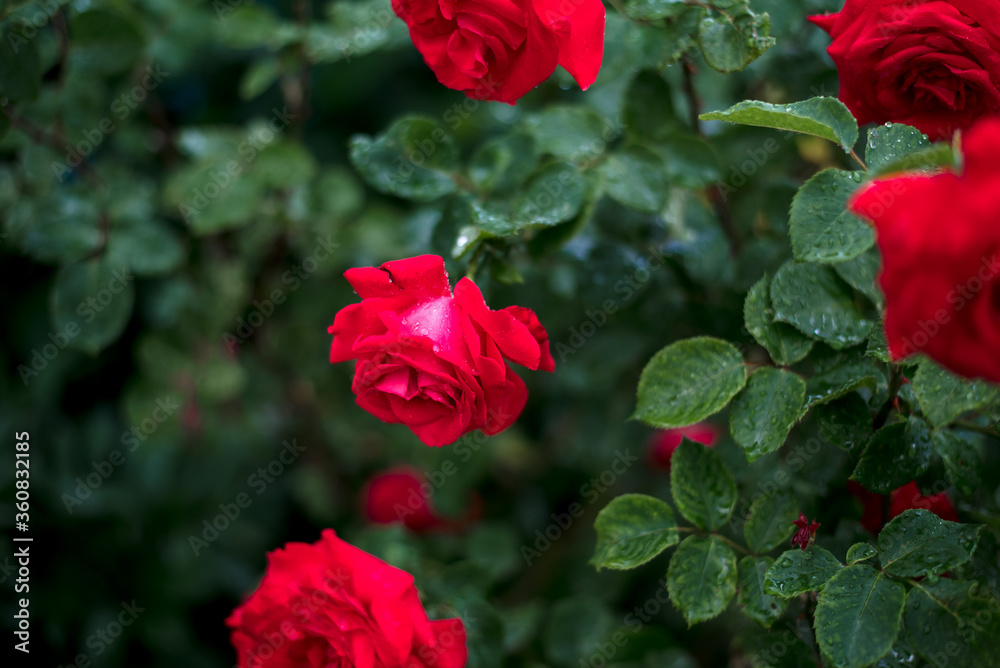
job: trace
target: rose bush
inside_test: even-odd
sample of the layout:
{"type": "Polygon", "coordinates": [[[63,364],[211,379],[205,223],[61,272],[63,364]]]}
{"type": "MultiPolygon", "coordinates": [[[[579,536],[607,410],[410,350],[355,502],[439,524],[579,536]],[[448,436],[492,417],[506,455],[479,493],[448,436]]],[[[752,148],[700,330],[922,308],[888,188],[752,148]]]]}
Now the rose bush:
{"type": "Polygon", "coordinates": [[[268,568],[258,587],[227,619],[241,668],[325,668],[331,665],[370,666],[374,668],[463,668],[467,659],[465,627],[460,619],[429,620],[421,604],[412,576],[343,541],[331,530],[326,530],[315,544],[290,543],[268,555],[268,568]]]}
{"type": "Polygon", "coordinates": [[[504,102],[512,104],[550,76],[558,65],[564,67],[575,79],[582,89],[587,89],[596,79],[602,60],[604,41],[605,13],[602,0],[489,0],[485,2],[459,3],[442,0],[392,0],[393,11],[406,23],[415,46],[443,85],[464,92],[471,98],[504,102]]]}
{"type": "Polygon", "coordinates": [[[833,39],[828,51],[837,66],[840,84],[840,97],[861,124],[895,122],[915,126],[934,139],[948,139],[955,130],[968,128],[977,118],[1000,113],[1000,8],[993,3],[968,0],[848,0],[840,13],[811,17],[811,21],[829,33],[833,39]]]}
{"type": "Polygon", "coordinates": [[[960,172],[950,170],[934,174],[906,174],[874,181],[855,196],[849,207],[874,223],[883,261],[879,282],[886,299],[884,322],[889,351],[896,360],[921,351],[958,374],[1000,382],[1000,227],[995,223],[1000,215],[1000,165],[995,158],[1000,148],[1000,120],[985,120],[968,132],[962,140],[963,165],[960,172]]]}
{"type": "Polygon", "coordinates": [[[380,268],[357,268],[346,271],[346,277],[363,301],[340,310],[328,331],[335,336],[330,351],[331,363],[358,359],[353,386],[358,405],[385,422],[406,424],[427,446],[450,445],[463,434],[479,429],[488,434],[500,433],[517,419],[527,400],[527,387],[511,368],[505,358],[532,369],[554,370],[547,333],[531,310],[515,306],[496,312],[488,309],[477,286],[465,277],[457,283],[453,296],[442,257],[422,256],[383,264],[380,268]]]}

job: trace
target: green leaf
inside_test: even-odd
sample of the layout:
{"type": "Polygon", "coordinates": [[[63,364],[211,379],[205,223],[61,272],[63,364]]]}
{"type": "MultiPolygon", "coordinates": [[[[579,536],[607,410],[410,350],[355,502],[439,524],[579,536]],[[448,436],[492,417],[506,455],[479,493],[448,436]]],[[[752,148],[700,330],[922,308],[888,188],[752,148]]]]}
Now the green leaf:
{"type": "Polygon", "coordinates": [[[698,43],[706,63],[714,69],[722,73],[727,73],[742,70],[776,43],[770,35],[770,17],[766,14],[757,15],[750,12],[746,2],[735,3],[726,11],[727,15],[719,17],[709,16],[703,19],[699,26],[698,43]]]}
{"type": "Polygon", "coordinates": [[[240,81],[239,88],[240,99],[251,100],[262,94],[275,83],[282,72],[281,64],[278,59],[271,57],[265,57],[251,64],[246,71],[240,81]]]}
{"type": "Polygon", "coordinates": [[[804,551],[798,548],[787,551],[780,555],[774,564],[765,575],[767,593],[789,598],[803,593],[822,590],[828,580],[844,567],[829,551],[812,544],[804,551]]]}
{"type": "Polygon", "coordinates": [[[154,219],[145,221],[131,221],[114,226],[110,232],[107,248],[107,262],[113,266],[128,266],[135,275],[142,276],[162,275],[172,272],[180,266],[185,256],[185,248],[179,236],[166,224],[154,219]]]}
{"type": "Polygon", "coordinates": [[[758,101],[743,101],[724,111],[707,113],[700,116],[700,120],[718,120],[739,124],[771,128],[812,135],[833,141],[841,146],[846,151],[851,151],[859,136],[857,123],[845,105],[835,98],[823,97],[817,97],[791,104],[776,105],[758,101]]]}
{"type": "MultiPolygon", "coordinates": [[[[3,33],[0,37],[0,98],[7,98],[12,101],[20,103],[28,102],[37,98],[41,89],[42,74],[42,64],[36,41],[23,36],[20,31],[8,23],[3,26],[3,33]]],[[[6,118],[6,114],[0,111],[0,117],[6,118]]]]}
{"type": "Polygon", "coordinates": [[[846,557],[848,565],[852,565],[870,559],[878,554],[877,549],[871,543],[863,542],[852,545],[848,550],[846,557]]]}
{"type": "Polygon", "coordinates": [[[954,153],[947,143],[930,143],[925,135],[918,129],[902,124],[887,124],[870,128],[867,132],[865,159],[871,176],[880,176],[900,172],[939,168],[953,165],[955,161],[954,153]]]}
{"type": "MultiPolygon", "coordinates": [[[[677,124],[670,87],[664,78],[656,71],[644,70],[636,75],[626,92],[623,113],[626,135],[636,143],[644,143],[666,138],[670,133],[675,132],[677,124]]],[[[655,3],[661,0],[651,0],[655,3]]]]}
{"type": "Polygon", "coordinates": [[[752,503],[744,529],[744,535],[749,549],[755,554],[766,553],[789,540],[796,529],[792,522],[798,518],[799,508],[795,499],[789,494],[780,493],[760,497],[752,503]]]}
{"type": "Polygon", "coordinates": [[[53,327],[57,331],[72,335],[69,344],[94,355],[117,339],[124,329],[131,315],[134,301],[134,282],[127,267],[110,265],[106,260],[96,258],[62,267],[56,275],[51,297],[53,327]]]}
{"type": "Polygon", "coordinates": [[[789,216],[790,235],[794,257],[801,261],[836,263],[852,259],[874,246],[874,229],[870,224],[846,210],[847,200],[858,186],[851,173],[837,169],[828,169],[809,179],[799,190],[793,199],[789,216]]]}
{"type": "Polygon", "coordinates": [[[906,631],[912,645],[920,655],[937,666],[944,665],[965,668],[1000,668],[1000,657],[997,652],[997,639],[1000,635],[1000,601],[991,595],[988,589],[974,582],[941,579],[934,583],[924,582],[916,583],[907,596],[903,619],[906,631]]]}
{"type": "Polygon", "coordinates": [[[876,278],[881,266],[881,256],[876,246],[848,261],[836,263],[832,265],[834,269],[841,278],[873,302],[877,307],[882,308],[884,304],[884,298],[876,282],[876,278]]]}
{"type": "Polygon", "coordinates": [[[514,206],[514,217],[520,227],[550,227],[571,219],[579,213],[585,197],[585,181],[577,168],[567,162],[554,162],[543,167],[534,174],[514,206]]]}
{"type": "Polygon", "coordinates": [[[544,635],[545,653],[551,663],[563,666],[576,665],[581,659],[588,658],[599,650],[600,645],[612,631],[615,621],[610,612],[600,600],[590,596],[575,596],[557,601],[550,610],[544,635]]]}
{"type": "Polygon", "coordinates": [[[873,323],[865,315],[857,303],[852,292],[830,268],[813,264],[803,264],[788,262],[778,271],[772,282],[771,296],[775,311],[775,320],[788,323],[803,333],[819,339],[836,348],[844,348],[864,341],[873,323]]]}
{"type": "Polygon", "coordinates": [[[596,111],[582,106],[557,105],[548,107],[543,111],[528,118],[526,125],[543,152],[574,162],[589,161],[599,157],[606,147],[608,139],[605,121],[596,111]]]}
{"type": "Polygon", "coordinates": [[[807,381],[807,395],[806,404],[807,408],[829,402],[849,394],[862,387],[874,390],[883,374],[877,366],[870,360],[863,359],[843,362],[815,376],[807,381]]]}
{"type": "Polygon", "coordinates": [[[663,207],[668,188],[663,160],[657,154],[642,146],[631,146],[619,152],[610,155],[601,165],[599,169],[605,180],[605,187],[609,196],[624,206],[641,212],[656,213],[663,207]]]}
{"type": "Polygon", "coordinates": [[[827,435],[827,439],[842,449],[849,452],[860,451],[867,444],[873,433],[872,414],[865,401],[855,392],[834,401],[816,407],[813,413],[822,433],[827,435]]]}
{"type": "Polygon", "coordinates": [[[1000,399],[1000,387],[982,380],[970,381],[951,373],[928,359],[923,359],[912,380],[913,391],[925,416],[933,426],[940,427],[948,425],[966,412],[986,407],[1000,399]]]}
{"type": "Polygon", "coordinates": [[[976,435],[973,441],[957,432],[945,430],[936,430],[932,436],[932,448],[942,459],[945,469],[945,476],[948,482],[956,487],[961,494],[968,495],[974,495],[981,482],[980,472],[982,464],[981,439],[976,435]]]}
{"type": "Polygon", "coordinates": [[[851,477],[872,492],[887,494],[915,479],[929,467],[931,455],[931,435],[926,423],[918,418],[912,417],[906,421],[892,424],[880,429],[872,436],[851,477]]]}
{"type": "Polygon", "coordinates": [[[535,169],[539,157],[535,140],[530,135],[523,133],[513,133],[493,139],[478,148],[471,158],[469,168],[469,178],[480,190],[486,193],[509,190],[522,184],[535,169]]]}
{"type": "Polygon", "coordinates": [[[623,4],[626,16],[632,19],[647,20],[653,20],[677,16],[688,8],[687,0],[626,0],[623,4]]]}
{"type": "Polygon", "coordinates": [[[674,343],[659,351],[643,370],[637,390],[638,405],[633,417],[651,426],[662,428],[672,428],[694,424],[721,410],[742,389],[747,379],[742,355],[734,346],[722,340],[706,337],[700,337],[674,343]]]}
{"type": "Polygon", "coordinates": [[[71,35],[69,57],[70,66],[75,70],[104,75],[120,73],[132,68],[139,57],[145,45],[145,40],[133,20],[121,13],[105,8],[93,8],[71,16],[69,28],[71,35]]]}
{"type": "Polygon", "coordinates": [[[724,524],[731,515],[737,500],[737,487],[732,475],[715,451],[684,438],[673,454],[671,462],[671,488],[674,501],[682,515],[700,528],[707,530],[715,530],[724,524]]]}
{"type": "Polygon", "coordinates": [[[955,568],[968,561],[975,547],[982,527],[978,525],[967,525],[943,520],[931,511],[919,509],[908,509],[888,523],[878,536],[879,560],[885,573],[899,577],[922,577],[939,575],[955,568]]]}
{"type": "Polygon", "coordinates": [[[40,262],[67,264],[81,260],[100,248],[103,238],[101,227],[101,213],[95,201],[82,190],[75,188],[57,187],[45,197],[35,198],[22,198],[12,208],[4,224],[4,231],[25,254],[40,262]]]}
{"type": "Polygon", "coordinates": [[[898,633],[904,604],[905,590],[903,586],[890,580],[870,566],[860,564],[846,567],[831,577],[819,596],[815,616],[815,628],[817,641],[824,655],[830,658],[838,668],[862,668],[876,662],[890,650],[898,633]]]}
{"type": "Polygon", "coordinates": [[[739,586],[738,601],[745,615],[768,629],[780,616],[789,602],[785,599],[765,592],[765,575],[774,562],[773,558],[765,556],[745,556],[738,563],[738,582],[739,586]]]}
{"type": "Polygon", "coordinates": [[[813,340],[787,324],[775,322],[770,294],[771,288],[771,278],[765,274],[749,291],[744,304],[744,318],[747,329],[758,343],[767,349],[773,360],[779,365],[788,366],[804,359],[813,346],[813,340]]]}
{"type": "Polygon", "coordinates": [[[732,549],[718,536],[712,535],[707,537],[690,536],[681,543],[670,560],[667,578],[670,598],[682,614],[689,625],[710,619],[723,612],[737,591],[737,561],[732,549]]]}
{"type": "Polygon", "coordinates": [[[786,370],[764,367],[752,374],[746,386],[734,400],[730,410],[730,429],[735,442],[742,447],[749,461],[753,462],[761,456],[775,451],[782,446],[791,429],[803,414],[806,390],[806,383],[798,375],[786,370]]]}
{"type": "Polygon", "coordinates": [[[594,524],[597,535],[597,544],[594,555],[589,562],[598,568],[631,569],[649,561],[679,541],[676,520],[670,506],[656,498],[640,494],[626,494],[613,499],[598,515],[594,524]]]}
{"type": "Polygon", "coordinates": [[[354,135],[350,141],[350,160],[367,183],[381,192],[419,201],[430,201],[454,192],[456,186],[450,174],[458,169],[458,151],[450,134],[434,120],[413,116],[400,119],[375,138],[364,135],[354,135]]]}

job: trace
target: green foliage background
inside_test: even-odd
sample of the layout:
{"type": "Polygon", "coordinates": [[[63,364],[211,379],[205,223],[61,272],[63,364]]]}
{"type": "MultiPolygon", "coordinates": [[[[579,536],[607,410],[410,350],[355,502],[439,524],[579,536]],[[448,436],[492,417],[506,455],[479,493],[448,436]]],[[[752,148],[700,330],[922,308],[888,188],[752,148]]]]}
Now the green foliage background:
{"type": "MultiPolygon", "coordinates": [[[[415,574],[433,617],[461,615],[470,630],[470,666],[598,666],[603,649],[621,666],[814,665],[811,592],[851,569],[893,600],[905,586],[864,562],[877,554],[846,485],[849,475],[882,493],[917,478],[927,491],[950,490],[964,522],[978,524],[975,551],[934,557],[963,577],[952,583],[905,568],[896,579],[929,576],[894,614],[908,629],[924,622],[915,596],[935,597],[973,614],[1000,595],[997,437],[990,427],[1000,416],[994,388],[962,382],[931,365],[892,368],[878,339],[877,257],[868,228],[842,210],[861,177],[855,165],[838,143],[861,152],[872,171],[947,164],[952,152],[899,127],[852,135],[853,118],[814,110],[737,109],[701,122],[696,116],[749,99],[782,105],[837,93],[836,74],[825,54],[826,39],[804,16],[840,9],[834,0],[721,0],[713,4],[639,0],[609,11],[604,66],[595,86],[581,93],[562,70],[515,106],[476,102],[438,85],[385,1],[0,1],[0,232],[5,319],[0,348],[0,433],[31,433],[32,657],[68,666],[82,655],[96,666],[231,666],[234,661],[223,620],[264,571],[265,552],[291,540],[314,541],[325,527],[415,574]],[[557,373],[523,373],[532,395],[519,423],[501,435],[430,450],[401,426],[386,426],[353,405],[350,365],[329,366],[327,327],[339,309],[355,300],[343,270],[423,253],[444,255],[453,279],[472,273],[495,308],[517,303],[535,310],[552,336],[557,373]],[[422,537],[364,527],[357,500],[369,475],[402,462],[428,472],[439,509],[458,517],[480,496],[484,518],[465,534],[422,537]],[[711,457],[683,456],[671,479],[644,462],[650,427],[683,425],[722,412],[710,419],[728,433],[711,457]],[[815,568],[807,580],[783,555],[798,509],[822,522],[815,568]],[[204,526],[242,494],[252,503],[208,544],[204,526]],[[97,635],[133,600],[144,611],[111,643],[97,635]],[[272,480],[257,472],[276,461],[286,441],[305,449],[272,480]],[[623,545],[633,514],[654,524],[654,541],[623,545]],[[595,565],[636,571],[593,570],[597,512],[626,492],[622,515],[598,518],[595,565]],[[902,465],[866,445],[873,438],[887,448],[922,448],[902,465]],[[730,371],[710,387],[697,383],[705,359],[730,371]],[[695,562],[716,569],[692,592],[685,569],[695,562]],[[696,527],[681,535],[668,500],[696,527]],[[766,590],[765,574],[786,577],[787,590],[766,590]],[[680,542],[669,569],[658,552],[680,542]],[[736,563],[734,539],[753,553],[736,563]],[[898,389],[900,407],[880,412],[898,389]]],[[[904,633],[859,641],[861,647],[893,646],[878,665],[922,666],[937,646],[904,633]]],[[[14,466],[0,466],[2,522],[13,533],[14,466]]],[[[0,546],[6,627],[13,612],[10,540],[0,546]]],[[[976,643],[997,635],[987,622],[960,665],[997,665],[976,643]]],[[[835,665],[870,665],[863,654],[835,657],[835,665]]],[[[828,594],[819,622],[846,599],[828,594]]]]}

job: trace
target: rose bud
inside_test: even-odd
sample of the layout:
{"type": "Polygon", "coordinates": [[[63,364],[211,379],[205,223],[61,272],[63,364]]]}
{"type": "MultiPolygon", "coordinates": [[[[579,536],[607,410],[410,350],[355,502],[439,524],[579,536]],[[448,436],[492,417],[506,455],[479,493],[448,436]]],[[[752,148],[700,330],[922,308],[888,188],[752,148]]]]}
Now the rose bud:
{"type": "Polygon", "coordinates": [[[467,662],[466,632],[461,619],[429,620],[421,603],[412,576],[339,539],[332,530],[325,530],[317,543],[290,543],[268,555],[268,567],[258,587],[226,620],[238,658],[238,668],[326,668],[330,666],[406,666],[410,668],[462,668],[467,662]]]}
{"type": "Polygon", "coordinates": [[[389,524],[400,522],[414,533],[421,533],[438,530],[459,530],[477,520],[481,514],[481,498],[474,494],[465,517],[459,520],[453,520],[439,514],[432,502],[434,488],[420,472],[409,468],[400,468],[379,473],[369,481],[362,492],[362,508],[367,521],[376,524],[389,524]]]}
{"type": "Polygon", "coordinates": [[[479,429],[489,436],[500,432],[515,422],[527,400],[527,387],[506,361],[512,361],[530,369],[555,370],[547,333],[532,310],[514,305],[498,311],[489,310],[478,287],[468,278],[460,279],[452,293],[442,257],[427,255],[385,263],[379,268],[353,268],[344,274],[363,301],[341,309],[328,331],[334,335],[330,355],[331,363],[357,359],[353,388],[358,405],[386,423],[403,423],[427,446],[442,446],[455,442],[461,435],[479,429]]]}

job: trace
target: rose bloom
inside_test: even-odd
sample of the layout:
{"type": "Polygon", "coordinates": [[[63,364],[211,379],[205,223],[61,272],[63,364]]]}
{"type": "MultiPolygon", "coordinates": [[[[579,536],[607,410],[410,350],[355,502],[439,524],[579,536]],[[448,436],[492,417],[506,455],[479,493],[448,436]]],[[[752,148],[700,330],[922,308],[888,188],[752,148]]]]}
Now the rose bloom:
{"type": "Polygon", "coordinates": [[[330,666],[366,666],[372,668],[461,668],[467,662],[466,633],[461,619],[430,621],[419,600],[412,576],[339,539],[332,530],[326,530],[315,544],[291,543],[269,554],[267,570],[258,587],[226,620],[238,658],[238,668],[326,668],[330,666]]]}
{"type": "Polygon", "coordinates": [[[602,62],[606,11],[601,0],[485,0],[481,2],[455,2],[451,0],[392,0],[393,11],[407,24],[412,41],[443,86],[465,92],[469,98],[506,102],[512,104],[550,76],[558,65],[564,67],[584,90],[595,81],[602,62]]]}
{"type": "Polygon", "coordinates": [[[368,482],[362,492],[362,508],[367,521],[376,524],[390,524],[399,522],[415,533],[443,530],[460,530],[478,519],[482,511],[482,500],[477,494],[473,497],[464,518],[455,520],[442,516],[432,504],[433,487],[419,471],[406,467],[380,472],[368,482]]]}
{"type": "Polygon", "coordinates": [[[861,124],[895,122],[915,126],[934,140],[949,139],[955,130],[968,128],[978,117],[1000,113],[1000,3],[980,0],[847,0],[841,13],[810,17],[811,21],[829,33],[833,39],[828,51],[837,66],[840,83],[840,98],[861,124]]]}
{"type": "Polygon", "coordinates": [[[884,504],[884,496],[870,491],[855,481],[848,480],[847,490],[861,502],[863,507],[862,526],[872,534],[878,534],[887,522],[901,514],[908,509],[922,509],[929,510],[945,520],[958,522],[958,515],[946,492],[923,496],[915,480],[892,491],[889,496],[889,518],[885,519],[884,504]]]}
{"type": "Polygon", "coordinates": [[[555,370],[547,334],[533,311],[515,305],[499,311],[489,310],[478,287],[466,277],[460,280],[452,293],[442,257],[427,255],[385,263],[379,268],[353,268],[344,274],[363,301],[341,309],[328,331],[334,335],[330,356],[331,363],[357,359],[353,388],[358,405],[387,423],[403,423],[427,446],[446,446],[476,428],[491,436],[509,427],[518,417],[527,401],[527,387],[504,358],[532,369],[555,370]]]}
{"type": "Polygon", "coordinates": [[[957,374],[1000,382],[1000,190],[1000,119],[983,120],[962,137],[964,165],[960,173],[949,170],[935,174],[911,173],[874,181],[855,194],[848,207],[874,223],[883,260],[879,281],[885,296],[885,331],[890,355],[897,360],[921,351],[957,374]]]}
{"type": "Polygon", "coordinates": [[[717,428],[708,423],[698,423],[689,426],[673,429],[657,431],[651,436],[647,450],[647,458],[652,467],[670,471],[672,458],[674,452],[685,437],[692,441],[700,443],[708,447],[713,447],[717,441],[719,433],[717,428]]]}

